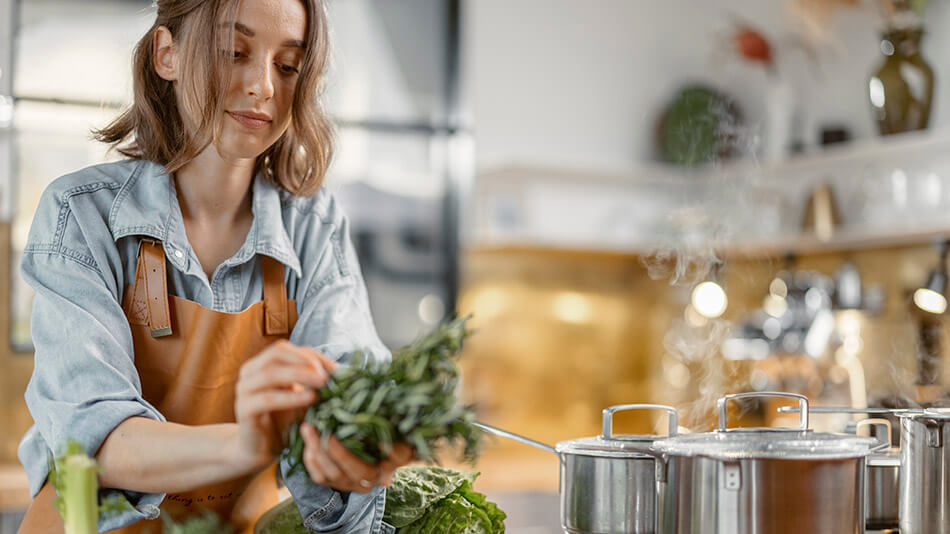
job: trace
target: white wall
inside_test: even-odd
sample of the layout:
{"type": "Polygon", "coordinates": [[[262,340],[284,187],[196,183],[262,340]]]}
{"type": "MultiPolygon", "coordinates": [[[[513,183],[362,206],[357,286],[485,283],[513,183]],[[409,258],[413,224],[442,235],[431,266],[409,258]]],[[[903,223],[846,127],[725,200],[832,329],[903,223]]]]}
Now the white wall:
{"type": "MultiPolygon", "coordinates": [[[[835,17],[818,65],[812,67],[801,51],[787,43],[795,28],[782,0],[471,0],[465,3],[464,66],[467,114],[476,128],[477,164],[481,171],[517,164],[608,170],[634,169],[654,155],[652,135],[657,115],[679,87],[691,80],[709,81],[732,94],[741,104],[751,124],[761,123],[767,77],[761,68],[738,61],[728,49],[728,36],[739,16],[758,27],[776,46],[780,73],[797,95],[814,136],[822,123],[845,123],[857,139],[876,135],[866,95],[868,78],[883,59],[878,49],[881,21],[871,8],[841,10],[835,17]]],[[[950,35],[950,0],[933,0],[929,6],[924,52],[938,75],[932,126],[950,126],[950,35]]]]}

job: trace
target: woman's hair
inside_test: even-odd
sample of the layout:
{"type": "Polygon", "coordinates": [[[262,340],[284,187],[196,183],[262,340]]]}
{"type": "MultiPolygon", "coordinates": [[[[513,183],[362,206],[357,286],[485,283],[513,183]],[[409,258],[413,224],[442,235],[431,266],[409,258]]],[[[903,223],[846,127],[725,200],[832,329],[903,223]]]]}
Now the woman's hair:
{"type": "MultiPolygon", "coordinates": [[[[211,143],[220,124],[215,120],[222,115],[223,95],[230,82],[227,64],[232,58],[219,52],[222,47],[230,51],[234,36],[234,27],[219,22],[235,20],[241,0],[157,0],[157,20],[136,45],[133,55],[134,96],[132,105],[107,126],[93,132],[96,139],[109,144],[127,157],[150,160],[163,165],[170,174],[186,165],[211,143]],[[153,34],[161,26],[167,26],[176,42],[184,76],[180,77],[182,105],[188,108],[195,123],[186,128],[172,82],[161,78],[154,69],[153,34]]],[[[327,17],[323,0],[301,0],[307,12],[306,51],[299,73],[293,99],[291,123],[283,135],[257,158],[255,169],[276,185],[295,195],[309,196],[320,188],[333,154],[334,129],[318,101],[328,63],[329,49],[327,17]]]]}

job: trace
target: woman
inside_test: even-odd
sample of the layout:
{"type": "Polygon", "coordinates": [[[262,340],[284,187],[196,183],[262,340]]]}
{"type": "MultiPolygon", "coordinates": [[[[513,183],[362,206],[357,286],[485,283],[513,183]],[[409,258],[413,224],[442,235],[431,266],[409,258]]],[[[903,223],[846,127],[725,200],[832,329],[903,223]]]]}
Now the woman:
{"type": "MultiPolygon", "coordinates": [[[[18,449],[35,497],[20,532],[54,532],[62,529],[48,481],[48,458],[62,450],[68,438],[76,440],[101,464],[100,487],[123,492],[136,509],[107,519],[99,527],[125,533],[158,531],[160,509],[179,519],[209,508],[243,529],[278,500],[273,466],[287,426],[314,398],[342,356],[361,348],[378,359],[390,357],[375,332],[345,216],[321,184],[332,155],[332,131],[316,100],[328,56],[326,15],[321,0],[158,0],[156,22],[138,44],[134,56],[134,102],[130,109],[96,135],[130,159],[91,167],[57,179],[42,195],[20,268],[35,292],[32,326],[36,367],[25,397],[35,422],[18,449]]],[[[412,449],[402,444],[380,465],[366,465],[332,438],[326,451],[314,427],[303,425],[305,472],[283,472],[307,526],[315,532],[390,532],[382,520],[385,486],[396,467],[411,460],[412,449]]]]}

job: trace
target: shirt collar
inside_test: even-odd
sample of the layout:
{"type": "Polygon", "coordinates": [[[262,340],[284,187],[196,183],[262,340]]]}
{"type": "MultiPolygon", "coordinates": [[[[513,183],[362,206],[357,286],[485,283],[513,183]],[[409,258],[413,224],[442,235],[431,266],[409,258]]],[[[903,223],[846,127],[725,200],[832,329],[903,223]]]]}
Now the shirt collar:
{"type": "MultiPolygon", "coordinates": [[[[173,181],[163,166],[153,162],[141,160],[135,166],[131,175],[120,189],[112,205],[109,222],[114,240],[131,235],[142,235],[164,242],[167,259],[182,271],[186,271],[188,258],[184,255],[168,254],[170,248],[181,251],[190,250],[173,181]]],[[[237,265],[246,262],[256,254],[269,255],[294,270],[298,277],[302,276],[301,264],[283,223],[280,193],[279,189],[258,174],[254,179],[252,197],[252,211],[254,218],[246,240],[239,251],[224,263],[231,265],[237,265]]]]}

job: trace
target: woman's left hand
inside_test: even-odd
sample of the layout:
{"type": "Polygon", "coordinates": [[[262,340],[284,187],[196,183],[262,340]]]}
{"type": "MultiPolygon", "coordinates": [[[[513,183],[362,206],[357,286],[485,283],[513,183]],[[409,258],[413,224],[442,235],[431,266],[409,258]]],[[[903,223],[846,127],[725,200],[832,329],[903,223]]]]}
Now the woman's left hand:
{"type": "Polygon", "coordinates": [[[405,443],[395,444],[389,457],[376,465],[368,464],[347,450],[343,444],[335,437],[329,438],[327,451],[322,448],[320,433],[311,425],[306,422],[299,427],[304,441],[303,461],[313,481],[340,491],[367,493],[377,486],[387,486],[391,483],[394,471],[399,467],[407,464],[413,459],[414,453],[412,447],[405,443]]]}

